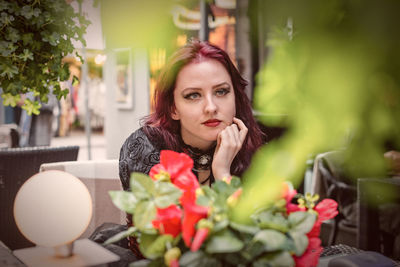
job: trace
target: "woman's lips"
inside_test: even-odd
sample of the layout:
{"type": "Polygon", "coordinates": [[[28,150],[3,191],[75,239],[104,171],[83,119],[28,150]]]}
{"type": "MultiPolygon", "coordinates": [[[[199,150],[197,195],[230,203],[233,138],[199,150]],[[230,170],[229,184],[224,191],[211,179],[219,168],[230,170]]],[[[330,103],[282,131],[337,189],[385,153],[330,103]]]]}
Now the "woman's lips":
{"type": "Polygon", "coordinates": [[[206,126],[209,127],[217,127],[221,122],[220,120],[212,119],[213,120],[208,120],[202,123],[206,126]]]}

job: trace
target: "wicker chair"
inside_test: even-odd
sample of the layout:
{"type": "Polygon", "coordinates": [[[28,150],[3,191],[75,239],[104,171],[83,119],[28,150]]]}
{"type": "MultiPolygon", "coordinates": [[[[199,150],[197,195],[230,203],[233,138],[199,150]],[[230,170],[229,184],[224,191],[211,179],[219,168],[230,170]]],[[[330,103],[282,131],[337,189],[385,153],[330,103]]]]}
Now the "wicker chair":
{"type": "Polygon", "coordinates": [[[20,233],[15,223],[13,213],[13,205],[15,197],[19,189],[26,180],[39,171],[40,165],[48,162],[71,161],[77,160],[79,150],[79,146],[67,146],[63,147],[37,147],[0,149],[0,205],[1,209],[0,224],[0,240],[13,250],[28,247],[33,245],[20,233]]]}

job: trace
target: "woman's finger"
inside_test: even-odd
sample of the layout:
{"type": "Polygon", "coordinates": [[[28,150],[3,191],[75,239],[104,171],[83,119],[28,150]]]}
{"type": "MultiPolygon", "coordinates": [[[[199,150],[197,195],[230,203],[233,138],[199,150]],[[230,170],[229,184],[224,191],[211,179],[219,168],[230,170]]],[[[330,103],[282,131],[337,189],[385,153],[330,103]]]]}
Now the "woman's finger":
{"type": "Polygon", "coordinates": [[[232,124],[230,127],[232,128],[232,132],[234,137],[235,142],[239,148],[240,146],[241,148],[241,143],[239,129],[237,125],[236,124],[232,124]]]}
{"type": "Polygon", "coordinates": [[[234,116],[233,120],[235,124],[239,127],[239,135],[241,143],[243,143],[245,139],[248,132],[248,128],[246,126],[243,122],[243,121],[235,117],[234,116]]]}

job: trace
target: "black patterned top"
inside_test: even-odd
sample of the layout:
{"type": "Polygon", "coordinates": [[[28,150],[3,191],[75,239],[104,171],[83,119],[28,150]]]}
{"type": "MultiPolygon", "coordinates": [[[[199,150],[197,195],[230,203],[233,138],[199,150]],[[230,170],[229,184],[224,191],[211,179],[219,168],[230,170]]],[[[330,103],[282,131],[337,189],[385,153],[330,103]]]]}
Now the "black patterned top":
{"type": "MultiPolygon", "coordinates": [[[[140,172],[145,174],[149,174],[151,168],[160,162],[160,151],[166,149],[163,140],[155,140],[156,137],[147,136],[142,127],[129,136],[121,148],[120,152],[119,167],[119,175],[124,190],[129,190],[130,176],[131,172],[140,172]]],[[[187,153],[194,161],[193,172],[198,178],[198,171],[211,168],[211,164],[213,157],[215,146],[211,147],[208,151],[204,152],[185,144],[182,140],[180,140],[181,148],[179,152],[187,153]]],[[[209,180],[212,184],[215,180],[211,171],[209,177],[201,183],[203,184],[209,180]]]]}
{"type": "Polygon", "coordinates": [[[119,174],[122,185],[124,190],[129,190],[130,174],[133,172],[139,172],[149,174],[151,168],[160,162],[160,153],[161,147],[158,145],[151,142],[144,132],[142,128],[140,128],[129,136],[121,148],[120,152],[119,165],[119,174]]]}

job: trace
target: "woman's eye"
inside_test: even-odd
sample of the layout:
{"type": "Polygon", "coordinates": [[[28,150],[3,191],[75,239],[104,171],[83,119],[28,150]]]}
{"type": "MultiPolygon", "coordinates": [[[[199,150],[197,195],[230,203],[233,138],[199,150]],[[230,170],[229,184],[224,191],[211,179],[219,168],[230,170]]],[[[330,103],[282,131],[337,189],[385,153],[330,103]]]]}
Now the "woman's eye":
{"type": "Polygon", "coordinates": [[[226,88],[223,88],[216,90],[216,92],[215,92],[217,96],[223,96],[229,93],[230,91],[230,90],[226,88]]]}
{"type": "Polygon", "coordinates": [[[193,100],[196,99],[200,97],[200,94],[198,93],[190,93],[184,96],[185,99],[193,100]]]}

